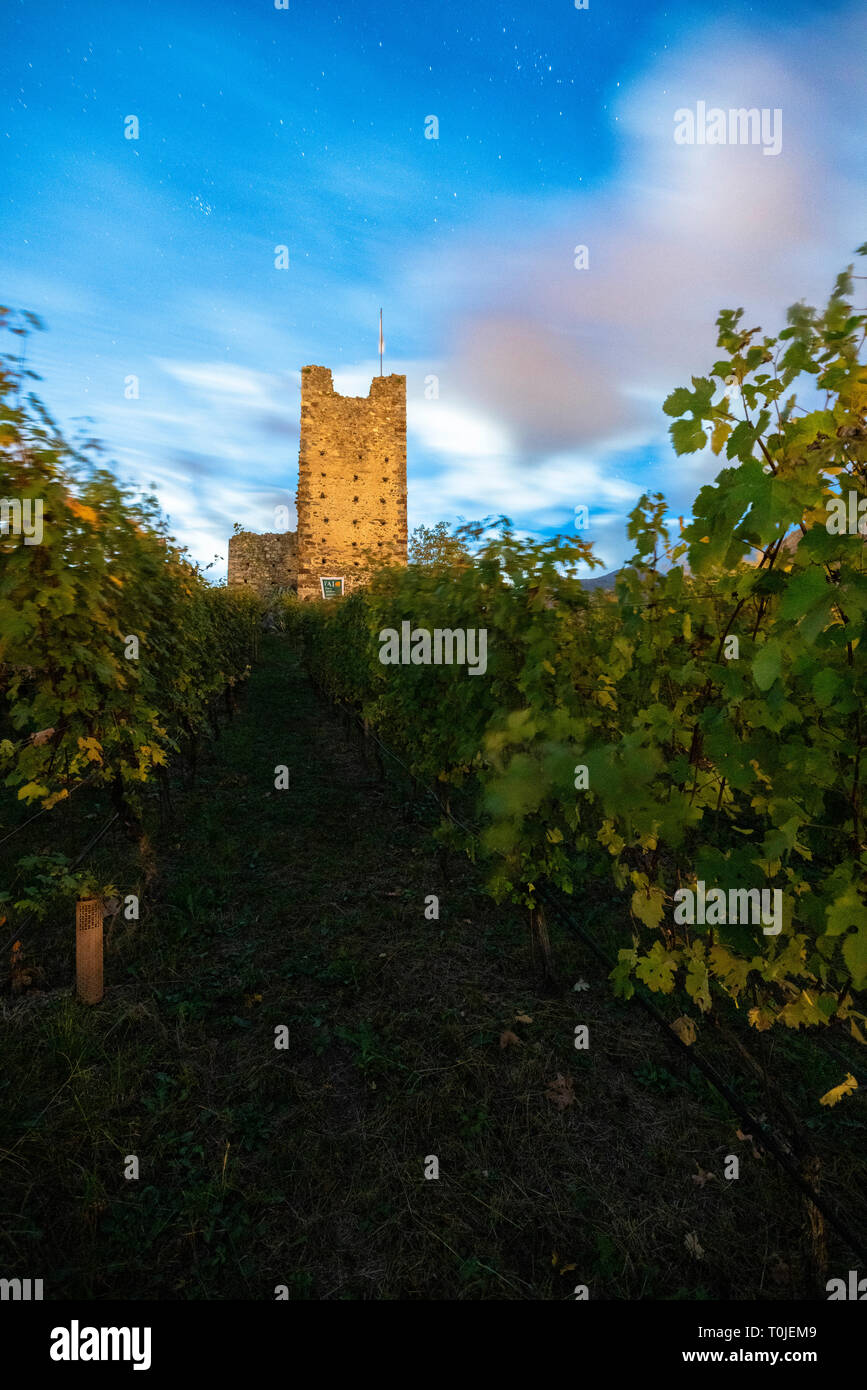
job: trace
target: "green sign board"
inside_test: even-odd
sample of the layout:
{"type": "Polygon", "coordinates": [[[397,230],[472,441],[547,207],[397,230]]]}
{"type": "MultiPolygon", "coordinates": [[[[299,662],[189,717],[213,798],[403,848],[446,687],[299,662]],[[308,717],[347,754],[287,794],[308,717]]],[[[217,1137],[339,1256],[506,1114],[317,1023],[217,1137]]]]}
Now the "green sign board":
{"type": "Polygon", "coordinates": [[[320,585],[323,598],[333,598],[343,596],[344,588],[344,579],[341,577],[320,577],[320,585]]]}

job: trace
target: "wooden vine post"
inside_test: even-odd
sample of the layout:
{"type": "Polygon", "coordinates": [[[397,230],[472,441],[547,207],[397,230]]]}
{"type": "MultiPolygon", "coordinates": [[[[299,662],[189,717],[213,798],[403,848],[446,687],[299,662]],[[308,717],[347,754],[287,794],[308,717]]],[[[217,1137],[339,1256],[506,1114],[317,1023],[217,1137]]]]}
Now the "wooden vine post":
{"type": "Polygon", "coordinates": [[[556,988],[558,983],[555,973],[547,921],[543,907],[538,903],[535,907],[530,908],[530,924],[531,948],[534,955],[537,944],[540,951],[545,988],[556,988]]]}
{"type": "MultiPolygon", "coordinates": [[[[826,1228],[823,1213],[805,1196],[803,1202],[806,1214],[809,1239],[809,1252],[814,1279],[820,1288],[824,1285],[827,1272],[828,1258],[826,1228]]],[[[802,1176],[818,1193],[821,1179],[821,1159],[815,1155],[809,1155],[802,1160],[801,1169],[802,1176]]]]}
{"type": "Polygon", "coordinates": [[[78,998],[84,1003],[95,1004],[101,1001],[104,993],[103,978],[103,909],[101,900],[92,898],[76,902],[76,990],[78,998]]]}

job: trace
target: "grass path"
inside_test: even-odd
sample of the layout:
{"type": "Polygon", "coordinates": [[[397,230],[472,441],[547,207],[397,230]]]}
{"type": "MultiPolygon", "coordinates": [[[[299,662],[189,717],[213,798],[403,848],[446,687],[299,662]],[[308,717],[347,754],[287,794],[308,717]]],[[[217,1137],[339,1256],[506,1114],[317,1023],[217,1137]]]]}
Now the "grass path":
{"type": "MultiPolygon", "coordinates": [[[[565,1299],[583,1282],[593,1298],[804,1297],[807,1293],[799,1203],[769,1160],[756,1159],[714,1092],[676,1057],[646,1018],[613,999],[601,973],[573,939],[553,943],[566,988],[558,998],[537,995],[523,914],[488,901],[473,865],[452,861],[444,882],[423,806],[407,806],[399,778],[378,785],[357,741],[319,701],[284,640],[270,637],[241,711],[203,758],[195,788],[174,787],[175,820],[167,830],[151,829],[153,875],[142,891],[142,919],[114,930],[106,960],[107,998],[89,1011],[69,997],[70,933],[66,929],[45,947],[58,988],[3,1002],[0,1273],[45,1278],[48,1298],[268,1299],[283,1284],[293,1299],[565,1299]],[[561,1110],[546,1092],[557,1074],[568,1078],[575,1098],[561,1110]],[[572,1032],[579,1021],[590,1025],[591,1050],[576,1052],[572,1032]],[[723,1159],[739,1154],[741,1178],[723,1181],[723,1159]],[[440,899],[439,921],[423,916],[429,893],[440,899]],[[289,767],[288,789],[273,789],[277,764],[289,767]],[[123,1176],[129,1154],[140,1160],[138,1181],[123,1176]],[[423,1176],[427,1157],[438,1158],[439,1180],[423,1176]],[[279,1024],[289,1030],[286,1050],[273,1046],[279,1024]]],[[[98,862],[124,892],[140,871],[124,846],[103,844],[98,862]]],[[[587,920],[607,911],[605,901],[579,905],[587,920]]]]}

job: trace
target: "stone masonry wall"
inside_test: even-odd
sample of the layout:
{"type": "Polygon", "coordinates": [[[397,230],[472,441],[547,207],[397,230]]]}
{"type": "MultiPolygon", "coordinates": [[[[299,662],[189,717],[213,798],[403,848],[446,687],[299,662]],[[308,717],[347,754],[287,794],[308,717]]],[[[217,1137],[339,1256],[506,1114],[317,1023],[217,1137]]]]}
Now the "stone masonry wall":
{"type": "Polygon", "coordinates": [[[243,531],[228,538],[228,586],[247,586],[263,597],[275,587],[295,586],[297,578],[297,536],[295,532],[261,534],[243,531]]]}
{"type": "Polygon", "coordinates": [[[367,397],[344,397],[334,392],[331,370],[320,365],[302,368],[301,421],[297,502],[298,526],[298,596],[303,599],[320,597],[320,576],[344,577],[346,593],[365,581],[371,570],[364,551],[371,551],[375,562],[407,563],[406,470],[406,376],[374,377],[367,397]]]}

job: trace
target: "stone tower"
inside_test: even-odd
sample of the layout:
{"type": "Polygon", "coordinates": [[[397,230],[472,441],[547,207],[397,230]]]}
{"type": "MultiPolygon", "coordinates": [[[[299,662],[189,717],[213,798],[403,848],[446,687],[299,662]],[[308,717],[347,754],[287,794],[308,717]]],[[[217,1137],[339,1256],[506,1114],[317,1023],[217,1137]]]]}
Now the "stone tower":
{"type": "Polygon", "coordinates": [[[342,578],[345,593],[366,581],[373,563],[407,563],[406,411],[406,377],[400,374],[373,378],[367,397],[345,397],[334,392],[331,369],[313,365],[301,369],[301,414],[297,503],[298,530],[281,534],[238,533],[229,539],[228,585],[248,587],[263,595],[277,587],[296,587],[300,599],[320,598],[322,578],[342,578]]]}
{"type": "Polygon", "coordinates": [[[367,397],[346,397],[335,393],[330,368],[309,365],[302,369],[298,492],[297,586],[299,599],[321,597],[320,577],[342,577],[346,593],[365,581],[372,563],[407,563],[406,426],[406,377],[400,374],[373,378],[367,397]]]}

